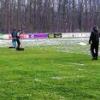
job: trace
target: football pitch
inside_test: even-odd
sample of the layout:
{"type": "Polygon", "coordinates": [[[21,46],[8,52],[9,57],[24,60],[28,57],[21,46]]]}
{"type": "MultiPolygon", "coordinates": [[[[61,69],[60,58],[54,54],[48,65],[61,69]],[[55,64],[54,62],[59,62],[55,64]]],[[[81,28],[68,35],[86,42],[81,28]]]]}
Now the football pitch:
{"type": "Polygon", "coordinates": [[[6,47],[0,48],[0,100],[100,100],[100,59],[97,61],[92,61],[91,58],[89,50],[89,45],[84,45],[84,43],[82,42],[73,43],[73,41],[69,44],[68,44],[64,41],[62,41],[62,44],[60,41],[59,45],[46,45],[48,46],[42,45],[37,45],[29,47],[25,47],[25,51],[17,51],[13,49],[10,49],[6,47]]]}

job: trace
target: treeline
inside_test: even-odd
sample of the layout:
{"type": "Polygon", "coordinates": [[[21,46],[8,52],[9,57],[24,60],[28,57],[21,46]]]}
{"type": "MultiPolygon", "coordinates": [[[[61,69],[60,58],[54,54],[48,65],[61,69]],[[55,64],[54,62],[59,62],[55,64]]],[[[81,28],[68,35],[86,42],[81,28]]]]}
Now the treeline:
{"type": "Polygon", "coordinates": [[[0,0],[0,31],[3,32],[9,32],[14,28],[23,30],[27,32],[71,32],[90,31],[91,27],[95,25],[96,25],[100,26],[100,0],[0,0]]]}

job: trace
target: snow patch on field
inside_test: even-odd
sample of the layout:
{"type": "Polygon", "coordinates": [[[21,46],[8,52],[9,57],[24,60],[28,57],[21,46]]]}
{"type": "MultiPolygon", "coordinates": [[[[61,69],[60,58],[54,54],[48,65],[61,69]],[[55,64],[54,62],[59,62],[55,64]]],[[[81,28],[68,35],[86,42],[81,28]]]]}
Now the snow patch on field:
{"type": "Polygon", "coordinates": [[[80,68],[77,70],[82,71],[85,69],[80,69],[80,68]]]}
{"type": "Polygon", "coordinates": [[[70,64],[77,65],[84,66],[86,64],[78,63],[72,63],[70,64]]]}
{"type": "Polygon", "coordinates": [[[41,80],[37,78],[35,78],[34,81],[37,82],[41,82],[41,80]]]}
{"type": "Polygon", "coordinates": [[[83,46],[88,45],[86,43],[82,42],[80,42],[79,45],[83,46]]]}
{"type": "Polygon", "coordinates": [[[61,77],[55,76],[57,77],[50,77],[54,80],[60,80],[64,78],[65,77],[61,77]]]}
{"type": "MultiPolygon", "coordinates": [[[[81,42],[81,41],[85,41],[88,39],[86,38],[82,38],[84,39],[78,38],[65,38],[67,39],[63,38],[65,39],[61,38],[56,38],[54,39],[33,39],[21,40],[21,44],[24,46],[30,46],[28,47],[33,46],[41,46],[45,45],[43,46],[50,45],[59,45],[57,46],[61,45],[59,46],[65,46],[63,45],[68,46],[69,44],[69,46],[74,44],[81,43],[79,44],[84,45],[86,44],[81,42]]],[[[0,40],[0,47],[7,47],[12,45],[12,41],[10,40],[0,40]]]]}
{"type": "Polygon", "coordinates": [[[72,76],[59,76],[51,77],[51,79],[56,80],[68,79],[73,78],[84,78],[86,76],[82,75],[76,75],[72,76]]]}

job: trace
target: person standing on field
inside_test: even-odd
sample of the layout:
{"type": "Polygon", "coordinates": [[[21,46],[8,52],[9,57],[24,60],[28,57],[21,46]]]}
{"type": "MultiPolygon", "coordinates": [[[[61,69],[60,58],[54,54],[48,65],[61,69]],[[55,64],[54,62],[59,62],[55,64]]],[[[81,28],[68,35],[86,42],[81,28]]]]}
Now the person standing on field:
{"type": "Polygon", "coordinates": [[[13,32],[11,33],[12,39],[12,44],[13,46],[9,48],[16,48],[16,37],[17,33],[16,29],[13,29],[13,32]]]}
{"type": "Polygon", "coordinates": [[[20,50],[20,44],[21,46],[20,39],[20,35],[21,31],[19,30],[18,30],[16,35],[16,39],[17,45],[16,50],[20,50]]]}
{"type": "Polygon", "coordinates": [[[23,49],[25,48],[21,48],[20,36],[22,32],[23,31],[19,30],[17,32],[16,39],[17,45],[16,50],[21,51],[25,50],[23,49]]]}
{"type": "Polygon", "coordinates": [[[95,28],[94,26],[90,36],[89,41],[91,54],[92,56],[92,60],[98,60],[98,55],[99,41],[99,36],[98,27],[96,25],[95,28]]]}

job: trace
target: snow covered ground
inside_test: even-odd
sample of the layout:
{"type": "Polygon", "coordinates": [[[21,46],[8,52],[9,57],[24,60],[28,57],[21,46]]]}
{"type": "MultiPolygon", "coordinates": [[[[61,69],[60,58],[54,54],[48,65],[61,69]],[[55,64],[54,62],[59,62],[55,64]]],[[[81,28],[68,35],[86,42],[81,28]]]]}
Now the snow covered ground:
{"type": "MultiPolygon", "coordinates": [[[[53,45],[74,45],[72,44],[86,45],[88,42],[88,38],[57,38],[53,39],[35,39],[31,40],[33,39],[25,40],[21,40],[21,45],[24,47],[29,46],[27,47],[36,46],[40,46],[53,45]]],[[[12,44],[11,40],[0,40],[0,47],[7,47],[12,45],[12,44]]]]}
{"type": "MultiPolygon", "coordinates": [[[[24,48],[28,47],[43,46],[43,47],[46,46],[52,46],[56,47],[57,51],[67,52],[74,53],[83,53],[88,54],[86,53],[90,54],[89,46],[88,42],[88,38],[55,38],[53,39],[35,39],[31,40],[33,39],[25,40],[21,40],[21,47],[25,47],[24,48]]],[[[10,40],[0,40],[0,47],[6,47],[9,48],[7,47],[12,46],[12,41],[10,40]]]]}

